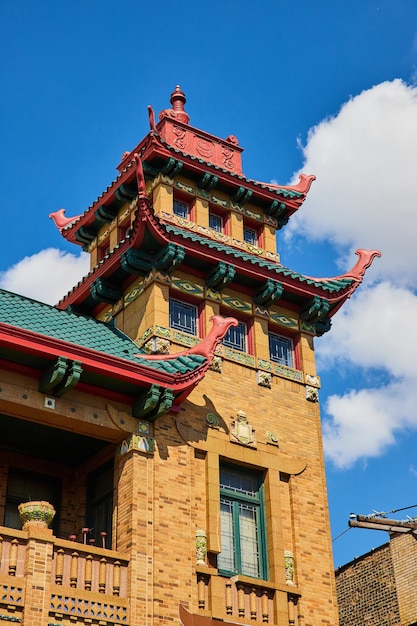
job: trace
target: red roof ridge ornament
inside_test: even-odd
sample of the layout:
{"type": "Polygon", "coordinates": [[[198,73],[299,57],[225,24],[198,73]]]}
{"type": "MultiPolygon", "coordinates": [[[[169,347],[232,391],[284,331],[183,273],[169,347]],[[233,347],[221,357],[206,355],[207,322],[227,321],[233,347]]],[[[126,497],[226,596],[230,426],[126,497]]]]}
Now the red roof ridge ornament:
{"type": "Polygon", "coordinates": [[[188,114],[185,112],[184,107],[186,100],[185,94],[184,94],[179,85],[177,85],[171,95],[170,100],[172,107],[171,109],[166,109],[161,111],[159,115],[159,120],[161,120],[165,117],[170,117],[185,124],[188,124],[190,119],[188,114]]]}
{"type": "Polygon", "coordinates": [[[365,272],[369,268],[376,257],[381,257],[381,252],[377,250],[356,249],[355,254],[359,257],[356,263],[352,269],[344,274],[335,277],[319,278],[307,277],[319,282],[331,280],[335,280],[352,279],[358,283],[362,282],[365,272]]]}
{"type": "Polygon", "coordinates": [[[157,360],[161,361],[174,360],[181,356],[199,355],[205,357],[207,360],[210,366],[214,357],[214,352],[217,346],[222,340],[228,331],[230,327],[238,325],[238,321],[232,317],[224,317],[220,315],[215,315],[210,318],[212,322],[212,327],[206,337],[196,345],[187,350],[177,353],[165,355],[161,354],[146,355],[142,354],[137,354],[133,355],[145,360],[157,360]]]}
{"type": "Polygon", "coordinates": [[[49,214],[49,218],[53,219],[55,225],[59,230],[60,232],[67,226],[78,220],[78,219],[82,217],[82,214],[72,217],[65,217],[65,209],[62,208],[57,211],[49,214]]]}
{"type": "Polygon", "coordinates": [[[307,194],[310,189],[312,182],[316,180],[316,176],[312,175],[300,174],[299,177],[299,182],[294,185],[290,186],[285,186],[276,184],[266,183],[262,183],[273,189],[286,189],[290,191],[293,191],[304,194],[307,194]]]}

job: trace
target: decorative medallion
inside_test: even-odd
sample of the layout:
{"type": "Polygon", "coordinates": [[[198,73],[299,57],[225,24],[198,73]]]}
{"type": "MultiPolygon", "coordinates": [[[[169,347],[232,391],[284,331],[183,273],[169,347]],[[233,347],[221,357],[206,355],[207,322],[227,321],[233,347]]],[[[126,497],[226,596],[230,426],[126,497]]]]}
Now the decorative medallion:
{"type": "Polygon", "coordinates": [[[318,375],[305,374],[305,383],[308,385],[319,388],[321,387],[320,378],[318,375]]]}
{"type": "Polygon", "coordinates": [[[209,159],[213,157],[215,148],[213,142],[206,140],[201,137],[195,136],[195,148],[198,153],[205,159],[209,159]]]}
{"type": "Polygon", "coordinates": [[[279,444],[278,440],[278,436],[275,432],[271,431],[267,431],[266,434],[266,438],[267,444],[278,446],[279,444]]]}
{"type": "Polygon", "coordinates": [[[319,399],[318,390],[317,388],[309,386],[306,386],[306,400],[310,401],[311,402],[318,402],[319,399]]]}
{"type": "Polygon", "coordinates": [[[266,372],[262,370],[258,370],[257,373],[257,381],[259,386],[262,386],[267,388],[271,388],[272,386],[272,374],[268,372],[266,372]]]}
{"type": "Polygon", "coordinates": [[[222,373],[222,358],[219,356],[214,356],[212,362],[212,363],[209,369],[210,369],[215,372],[220,373],[222,373]]]}
{"type": "Polygon", "coordinates": [[[217,428],[219,425],[219,417],[217,414],[213,413],[208,413],[206,417],[206,422],[207,426],[214,428],[217,428]]]}
{"type": "Polygon", "coordinates": [[[255,431],[252,425],[248,422],[247,417],[245,412],[239,411],[235,420],[231,423],[230,437],[230,441],[236,443],[250,447],[256,448],[255,431]]]}

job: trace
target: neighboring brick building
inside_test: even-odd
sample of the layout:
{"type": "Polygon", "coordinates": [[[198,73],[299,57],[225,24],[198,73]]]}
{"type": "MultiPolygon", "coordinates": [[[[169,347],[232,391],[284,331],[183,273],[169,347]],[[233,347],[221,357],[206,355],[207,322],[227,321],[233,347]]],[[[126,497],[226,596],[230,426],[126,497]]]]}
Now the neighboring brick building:
{"type": "Polygon", "coordinates": [[[336,584],[339,613],[340,626],[356,626],[360,624],[367,626],[417,626],[417,538],[412,534],[392,534],[389,542],[361,556],[336,570],[336,584]]]}
{"type": "Polygon", "coordinates": [[[201,626],[221,620],[240,623],[310,626],[338,624],[318,401],[319,380],[314,363],[314,337],[330,329],[330,319],[361,282],[366,269],[379,252],[358,251],[359,259],[351,272],[333,279],[312,279],[282,266],[276,247],[276,233],[303,203],[313,178],[303,175],[298,186],[284,187],[254,181],[241,174],[241,148],[233,135],[223,140],[190,126],[179,87],[171,96],[172,109],[161,112],[158,125],[150,108],[150,131],[134,150],[124,154],[117,178],[82,215],[66,219],[61,210],[52,216],[63,236],[91,254],[91,272],[54,308],[4,291],[0,293],[0,328],[1,366],[0,409],[3,426],[0,441],[0,551],[0,620],[27,626],[135,625],[180,623],[201,626]],[[56,512],[49,530],[46,502],[52,503],[56,512]],[[27,501],[21,513],[24,525],[21,530],[17,505],[27,501]]]}

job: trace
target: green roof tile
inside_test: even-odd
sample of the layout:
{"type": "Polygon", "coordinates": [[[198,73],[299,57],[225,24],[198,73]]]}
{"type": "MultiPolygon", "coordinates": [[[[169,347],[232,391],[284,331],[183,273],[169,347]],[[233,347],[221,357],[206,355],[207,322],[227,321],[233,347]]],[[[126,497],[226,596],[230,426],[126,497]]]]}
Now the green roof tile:
{"type": "Polygon", "coordinates": [[[17,294],[0,289],[0,322],[5,324],[76,345],[141,364],[154,369],[172,374],[185,373],[195,370],[206,359],[198,355],[191,355],[186,358],[167,360],[147,360],[136,355],[143,353],[130,338],[113,326],[99,321],[64,310],[60,310],[50,305],[33,300],[17,294]]]}
{"type": "Polygon", "coordinates": [[[226,254],[243,260],[257,266],[265,268],[274,272],[306,283],[322,289],[331,293],[336,293],[346,288],[354,282],[353,278],[327,279],[318,280],[295,272],[281,265],[268,261],[263,258],[213,240],[194,232],[183,229],[171,224],[164,224],[164,228],[169,232],[173,233],[177,236],[197,242],[211,249],[213,248],[226,254]]]}

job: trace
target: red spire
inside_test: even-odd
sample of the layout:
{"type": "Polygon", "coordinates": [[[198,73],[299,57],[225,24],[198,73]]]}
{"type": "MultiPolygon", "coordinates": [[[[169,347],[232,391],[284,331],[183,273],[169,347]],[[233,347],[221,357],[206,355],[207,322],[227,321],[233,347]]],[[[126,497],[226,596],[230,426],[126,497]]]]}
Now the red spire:
{"type": "Polygon", "coordinates": [[[190,119],[187,113],[185,112],[184,107],[186,100],[185,94],[184,94],[179,85],[177,85],[172,93],[170,98],[170,102],[172,106],[172,109],[167,109],[160,112],[159,117],[160,120],[167,116],[175,119],[185,124],[188,124],[190,119]]]}

